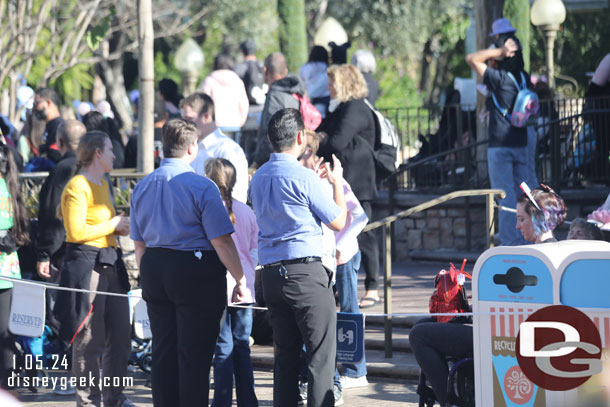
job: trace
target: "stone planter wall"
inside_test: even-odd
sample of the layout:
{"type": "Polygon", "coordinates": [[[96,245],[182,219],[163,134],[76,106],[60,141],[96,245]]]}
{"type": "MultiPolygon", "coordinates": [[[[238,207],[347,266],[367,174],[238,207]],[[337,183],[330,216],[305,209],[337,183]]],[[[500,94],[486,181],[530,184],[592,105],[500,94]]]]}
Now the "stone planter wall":
{"type": "Polygon", "coordinates": [[[413,215],[395,222],[393,240],[396,259],[407,258],[410,250],[419,250],[434,251],[438,250],[455,251],[483,251],[486,246],[487,235],[484,215],[485,211],[484,207],[471,206],[469,220],[465,208],[455,208],[431,209],[413,215]],[[470,222],[470,249],[468,245],[467,222],[470,222]]]}

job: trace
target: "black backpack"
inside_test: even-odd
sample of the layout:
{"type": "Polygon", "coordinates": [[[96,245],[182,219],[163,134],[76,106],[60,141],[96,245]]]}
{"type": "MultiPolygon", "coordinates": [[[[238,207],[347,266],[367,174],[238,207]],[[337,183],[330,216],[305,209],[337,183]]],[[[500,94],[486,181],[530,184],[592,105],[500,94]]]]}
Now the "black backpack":
{"type": "Polygon", "coordinates": [[[262,104],[261,101],[256,99],[253,95],[252,90],[255,88],[259,88],[262,90],[264,83],[264,68],[263,64],[259,61],[246,61],[248,67],[243,79],[244,84],[248,98],[250,104],[262,104]]]}

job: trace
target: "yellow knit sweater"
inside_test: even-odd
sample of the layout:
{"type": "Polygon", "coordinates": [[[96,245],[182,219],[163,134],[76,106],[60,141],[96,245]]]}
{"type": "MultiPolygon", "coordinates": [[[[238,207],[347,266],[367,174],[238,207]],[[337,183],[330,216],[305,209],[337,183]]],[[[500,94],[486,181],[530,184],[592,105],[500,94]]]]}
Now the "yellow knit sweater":
{"type": "Polygon", "coordinates": [[[111,201],[107,183],[104,179],[101,186],[90,182],[82,175],[76,175],[67,184],[62,194],[61,201],[61,208],[66,234],[66,242],[84,244],[100,248],[112,246],[117,246],[114,234],[114,227],[111,222],[116,213],[111,201]]]}

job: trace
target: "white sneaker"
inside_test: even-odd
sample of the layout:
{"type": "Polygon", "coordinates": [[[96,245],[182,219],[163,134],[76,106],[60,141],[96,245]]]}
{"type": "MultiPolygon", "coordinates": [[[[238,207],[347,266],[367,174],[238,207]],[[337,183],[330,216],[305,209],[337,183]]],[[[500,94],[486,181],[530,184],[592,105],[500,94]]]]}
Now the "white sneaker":
{"type": "Polygon", "coordinates": [[[363,376],[356,378],[345,376],[340,376],[340,381],[343,389],[366,387],[368,386],[368,381],[366,376],[363,376]]]}

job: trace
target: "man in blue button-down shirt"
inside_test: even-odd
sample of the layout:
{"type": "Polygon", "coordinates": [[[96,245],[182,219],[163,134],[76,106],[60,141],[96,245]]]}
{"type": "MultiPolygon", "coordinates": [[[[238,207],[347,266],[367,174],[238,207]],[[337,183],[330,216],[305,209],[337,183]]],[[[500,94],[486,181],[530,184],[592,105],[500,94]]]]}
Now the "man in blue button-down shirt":
{"type": "Polygon", "coordinates": [[[305,151],[306,143],[303,120],[297,109],[283,109],[272,116],[268,128],[268,137],[274,152],[268,161],[253,176],[250,187],[250,199],[255,210],[259,231],[258,259],[263,266],[262,274],[264,297],[270,311],[271,322],[274,331],[275,353],[274,386],[274,407],[296,407],[298,400],[298,384],[299,354],[304,342],[306,348],[308,367],[308,394],[307,403],[309,407],[334,406],[333,381],[335,366],[336,338],[336,310],[331,286],[332,276],[322,265],[320,258],[322,251],[322,223],[337,232],[345,226],[346,210],[342,182],[342,168],[338,160],[333,155],[333,170],[328,163],[318,172],[327,177],[333,186],[334,202],[329,197],[318,175],[299,164],[298,159],[305,151]]]}
{"type": "Polygon", "coordinates": [[[131,237],[135,242],[136,259],[140,269],[143,297],[146,301],[154,341],[153,352],[154,368],[152,372],[153,403],[155,407],[187,407],[208,405],[209,372],[220,327],[220,321],[227,303],[226,292],[226,269],[237,281],[233,299],[238,303],[243,297],[246,285],[239,257],[231,236],[234,229],[216,186],[211,180],[195,173],[190,164],[197,155],[197,127],[183,119],[172,119],[164,125],[162,134],[164,158],[160,167],[137,184],[131,198],[131,237]]]}

